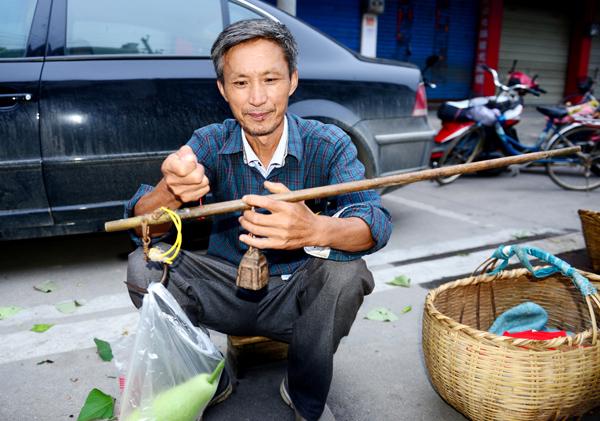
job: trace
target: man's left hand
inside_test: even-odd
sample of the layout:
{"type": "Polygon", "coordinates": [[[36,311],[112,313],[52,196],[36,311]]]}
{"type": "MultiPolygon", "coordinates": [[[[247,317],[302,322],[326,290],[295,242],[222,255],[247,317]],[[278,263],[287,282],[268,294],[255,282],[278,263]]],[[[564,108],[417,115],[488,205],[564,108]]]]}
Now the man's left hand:
{"type": "MultiPolygon", "coordinates": [[[[245,234],[240,235],[239,240],[249,245],[261,249],[284,249],[289,250],[301,248],[307,246],[314,246],[319,245],[317,239],[319,231],[318,227],[319,217],[315,214],[302,202],[292,203],[275,200],[265,196],[255,195],[246,195],[241,199],[244,203],[255,208],[262,208],[268,210],[271,214],[263,214],[247,209],[239,219],[240,225],[255,237],[245,234]]],[[[283,193],[291,191],[284,184],[265,181],[264,185],[272,193],[283,193]]]]}

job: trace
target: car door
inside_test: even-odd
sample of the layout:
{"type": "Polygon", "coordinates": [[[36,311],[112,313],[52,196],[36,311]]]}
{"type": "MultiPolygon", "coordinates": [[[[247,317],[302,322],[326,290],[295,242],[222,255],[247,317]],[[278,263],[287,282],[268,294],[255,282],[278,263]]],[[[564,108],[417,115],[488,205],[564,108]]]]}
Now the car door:
{"type": "Polygon", "coordinates": [[[0,238],[17,238],[19,230],[29,227],[49,225],[53,223],[44,185],[40,152],[39,125],[39,82],[42,69],[49,8],[49,2],[33,0],[5,0],[0,3],[0,238]]]}
{"type": "Polygon", "coordinates": [[[160,179],[160,164],[166,155],[184,144],[196,128],[228,118],[230,111],[216,88],[214,69],[210,57],[210,48],[225,23],[221,0],[175,0],[167,2],[160,0],[106,0],[99,2],[84,0],[54,0],[49,38],[49,52],[42,76],[42,114],[41,137],[48,198],[57,224],[78,224],[82,231],[102,229],[102,221],[122,217],[123,201],[131,197],[141,183],[154,184],[160,179]]]}

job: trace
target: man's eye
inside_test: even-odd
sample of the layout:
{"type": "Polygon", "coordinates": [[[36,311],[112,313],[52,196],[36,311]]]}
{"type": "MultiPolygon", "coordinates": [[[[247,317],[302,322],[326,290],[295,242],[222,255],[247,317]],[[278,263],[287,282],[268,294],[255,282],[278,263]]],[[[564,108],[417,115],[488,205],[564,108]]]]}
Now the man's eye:
{"type": "Polygon", "coordinates": [[[245,81],[237,81],[233,82],[234,86],[238,87],[242,87],[246,86],[247,82],[245,81]]]}
{"type": "Polygon", "coordinates": [[[269,84],[274,83],[278,80],[275,78],[267,78],[266,77],[265,82],[269,84]]]}

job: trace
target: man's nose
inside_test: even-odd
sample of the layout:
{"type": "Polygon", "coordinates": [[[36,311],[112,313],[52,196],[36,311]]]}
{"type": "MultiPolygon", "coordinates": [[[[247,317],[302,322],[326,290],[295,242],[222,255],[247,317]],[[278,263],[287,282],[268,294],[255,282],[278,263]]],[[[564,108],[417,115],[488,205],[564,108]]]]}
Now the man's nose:
{"type": "Polygon", "coordinates": [[[251,105],[256,107],[261,105],[265,103],[267,99],[267,95],[266,90],[260,83],[256,83],[251,86],[249,101],[251,105]]]}

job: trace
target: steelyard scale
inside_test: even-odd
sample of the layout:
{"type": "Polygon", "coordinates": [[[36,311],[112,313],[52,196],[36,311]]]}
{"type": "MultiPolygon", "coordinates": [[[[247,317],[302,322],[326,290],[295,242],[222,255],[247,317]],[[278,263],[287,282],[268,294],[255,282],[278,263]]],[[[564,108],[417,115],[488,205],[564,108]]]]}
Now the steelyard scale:
{"type": "MultiPolygon", "coordinates": [[[[304,189],[289,192],[267,195],[271,199],[289,202],[294,202],[331,197],[343,194],[365,190],[404,185],[416,182],[460,174],[464,174],[493,169],[566,155],[572,155],[581,151],[581,147],[569,147],[555,150],[530,153],[470,163],[411,172],[388,176],[304,189]]],[[[106,222],[105,231],[111,232],[143,227],[144,237],[147,247],[148,240],[147,235],[149,225],[156,225],[171,221],[175,222],[179,221],[177,242],[181,245],[181,233],[180,226],[183,219],[194,219],[214,215],[247,210],[251,208],[240,199],[234,200],[175,210],[175,211],[163,208],[150,213],[129,218],[106,222]]],[[[236,284],[239,289],[246,292],[263,292],[269,281],[268,265],[265,256],[257,249],[251,246],[243,257],[238,268],[236,284]]],[[[168,263],[163,260],[166,278],[168,263]]]]}

